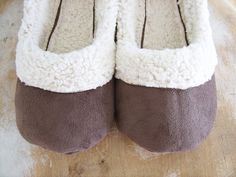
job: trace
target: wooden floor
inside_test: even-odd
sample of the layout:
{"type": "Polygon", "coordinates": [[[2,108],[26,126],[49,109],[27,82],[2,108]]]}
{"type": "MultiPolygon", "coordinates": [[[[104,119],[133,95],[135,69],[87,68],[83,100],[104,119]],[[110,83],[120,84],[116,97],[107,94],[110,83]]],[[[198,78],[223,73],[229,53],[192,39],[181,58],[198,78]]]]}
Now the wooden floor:
{"type": "MultiPolygon", "coordinates": [[[[216,74],[218,90],[218,108],[217,119],[214,127],[210,135],[205,142],[196,149],[190,152],[163,154],[152,154],[140,148],[115,129],[106,137],[104,141],[95,147],[83,153],[72,155],[63,155],[50,152],[34,146],[29,149],[30,155],[34,162],[30,167],[30,172],[23,172],[18,176],[27,177],[236,177],[236,0],[210,0],[211,23],[215,42],[219,58],[219,63],[216,74]]],[[[15,47],[17,40],[17,32],[19,27],[22,14],[22,0],[0,0],[0,49],[0,78],[0,117],[8,112],[13,122],[14,120],[14,89],[16,80],[14,66],[15,47]],[[6,103],[1,100],[8,100],[9,104],[6,103]]],[[[12,171],[15,166],[21,164],[12,164],[12,171]]]]}

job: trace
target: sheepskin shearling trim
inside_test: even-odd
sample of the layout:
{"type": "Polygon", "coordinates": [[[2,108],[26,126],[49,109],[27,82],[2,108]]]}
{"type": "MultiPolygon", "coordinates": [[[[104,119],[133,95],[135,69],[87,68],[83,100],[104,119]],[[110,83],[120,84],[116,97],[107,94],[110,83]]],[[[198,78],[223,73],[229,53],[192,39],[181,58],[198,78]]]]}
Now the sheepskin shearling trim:
{"type": "Polygon", "coordinates": [[[97,29],[95,33],[95,37],[92,44],[84,48],[68,53],[62,53],[58,54],[47,51],[45,51],[39,47],[40,39],[44,27],[48,19],[51,10],[48,5],[50,0],[24,0],[24,15],[18,37],[19,41],[17,46],[16,61],[16,69],[18,78],[27,85],[50,91],[62,93],[70,93],[95,89],[108,83],[113,77],[115,65],[115,53],[114,34],[118,9],[118,4],[117,0],[96,0],[96,21],[97,29]]]}
{"type": "Polygon", "coordinates": [[[212,33],[209,21],[209,14],[207,0],[180,0],[180,4],[184,22],[185,22],[188,38],[190,42],[189,46],[183,48],[158,50],[144,49],[139,48],[135,40],[135,29],[136,31],[135,23],[137,4],[137,0],[121,0],[121,6],[118,19],[118,42],[116,62],[116,78],[120,79],[130,84],[139,85],[148,87],[167,88],[186,89],[192,87],[198,86],[205,83],[211,79],[214,73],[217,62],[217,57],[212,37],[212,33]]]}

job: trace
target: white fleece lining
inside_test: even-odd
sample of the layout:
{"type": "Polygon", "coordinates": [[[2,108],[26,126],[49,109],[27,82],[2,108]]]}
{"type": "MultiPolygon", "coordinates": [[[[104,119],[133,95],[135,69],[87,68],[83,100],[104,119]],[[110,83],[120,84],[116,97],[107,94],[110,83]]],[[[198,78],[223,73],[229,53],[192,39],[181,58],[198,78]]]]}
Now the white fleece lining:
{"type": "MultiPolygon", "coordinates": [[[[123,80],[127,83],[137,85],[149,87],[185,89],[203,84],[211,79],[214,73],[217,63],[217,59],[214,44],[212,38],[212,34],[209,22],[209,14],[207,6],[207,0],[180,0],[181,13],[186,26],[187,34],[190,43],[188,47],[184,47],[157,49],[141,49],[136,42],[136,24],[138,0],[121,0],[121,4],[118,21],[118,42],[116,62],[116,78],[123,80]]],[[[150,38],[150,40],[155,40],[155,38],[150,38]]]]}
{"type": "MultiPolygon", "coordinates": [[[[58,53],[43,50],[39,47],[45,44],[45,39],[41,39],[44,36],[45,28],[51,28],[49,21],[54,11],[50,8],[50,4],[54,1],[54,6],[58,7],[58,0],[24,0],[24,15],[18,37],[19,41],[17,46],[16,61],[16,69],[18,78],[27,85],[40,88],[45,90],[62,93],[70,93],[95,89],[108,83],[113,78],[115,63],[115,54],[114,33],[118,8],[117,0],[96,0],[96,27],[95,36],[92,44],[80,49],[74,50],[72,45],[72,52],[60,53],[68,50],[68,48],[57,51],[58,53]]],[[[71,7],[77,0],[71,0],[71,7]]],[[[61,40],[62,43],[66,41],[61,40]]]]}
{"type": "MultiPolygon", "coordinates": [[[[143,41],[143,48],[150,49],[159,49],[157,50],[168,48],[172,48],[172,49],[181,47],[186,46],[184,27],[181,20],[176,0],[146,0],[146,23],[144,36],[143,41]]],[[[136,30],[136,42],[140,48],[142,40],[145,14],[145,0],[136,0],[139,2],[137,11],[136,30]]]]}
{"type": "Polygon", "coordinates": [[[48,50],[52,52],[57,53],[69,52],[73,50],[77,50],[85,47],[92,44],[93,40],[93,14],[94,0],[63,0],[61,6],[60,17],[58,21],[57,26],[54,32],[50,41],[48,50]]]}

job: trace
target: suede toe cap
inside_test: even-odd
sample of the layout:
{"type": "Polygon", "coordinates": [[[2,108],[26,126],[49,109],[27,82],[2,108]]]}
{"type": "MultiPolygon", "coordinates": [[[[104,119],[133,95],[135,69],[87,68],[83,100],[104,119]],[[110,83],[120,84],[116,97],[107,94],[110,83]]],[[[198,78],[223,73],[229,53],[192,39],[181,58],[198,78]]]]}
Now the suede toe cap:
{"type": "Polygon", "coordinates": [[[203,85],[185,90],[150,88],[130,85],[118,80],[116,84],[117,110],[117,120],[118,128],[129,137],[138,144],[150,151],[159,152],[168,152],[189,150],[195,147],[207,137],[214,123],[216,111],[216,96],[215,79],[214,78],[203,85]]]}
{"type": "Polygon", "coordinates": [[[16,98],[15,102],[16,106],[16,119],[18,128],[23,137],[29,142],[43,147],[50,150],[63,153],[70,153],[85,150],[97,144],[108,132],[112,125],[114,108],[113,101],[113,83],[112,81],[104,86],[93,90],[78,93],[64,94],[51,92],[36,88],[27,86],[18,80],[16,91],[16,98]]]}

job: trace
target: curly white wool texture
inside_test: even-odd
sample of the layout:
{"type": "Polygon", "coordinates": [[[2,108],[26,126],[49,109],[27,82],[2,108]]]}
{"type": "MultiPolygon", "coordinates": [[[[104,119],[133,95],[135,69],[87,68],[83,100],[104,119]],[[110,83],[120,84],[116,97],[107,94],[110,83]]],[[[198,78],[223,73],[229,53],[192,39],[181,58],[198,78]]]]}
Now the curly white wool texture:
{"type": "Polygon", "coordinates": [[[116,47],[114,43],[114,34],[118,9],[118,4],[117,0],[96,0],[96,17],[97,29],[95,33],[95,37],[92,44],[84,48],[70,52],[58,54],[43,50],[39,47],[40,39],[44,27],[50,15],[49,0],[24,0],[24,14],[18,37],[19,41],[18,42],[16,54],[16,69],[18,78],[27,85],[54,92],[65,93],[71,93],[95,89],[106,84],[112,79],[115,68],[115,51],[116,47]]]}
{"type": "Polygon", "coordinates": [[[181,10],[186,27],[188,38],[190,45],[182,48],[157,50],[145,49],[139,48],[135,40],[135,32],[136,28],[135,23],[137,7],[137,0],[121,0],[120,9],[118,17],[118,43],[116,59],[116,78],[120,79],[129,84],[144,86],[148,87],[165,88],[186,89],[204,84],[212,78],[217,64],[217,57],[212,37],[212,33],[209,21],[209,14],[207,0],[180,0],[179,5],[180,3],[181,10]]]}

